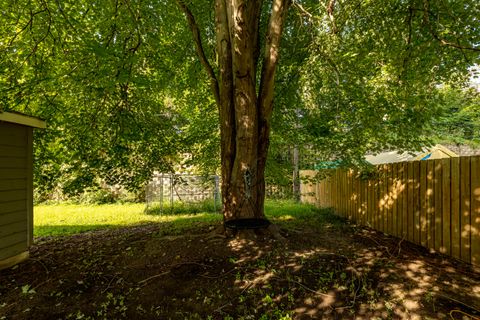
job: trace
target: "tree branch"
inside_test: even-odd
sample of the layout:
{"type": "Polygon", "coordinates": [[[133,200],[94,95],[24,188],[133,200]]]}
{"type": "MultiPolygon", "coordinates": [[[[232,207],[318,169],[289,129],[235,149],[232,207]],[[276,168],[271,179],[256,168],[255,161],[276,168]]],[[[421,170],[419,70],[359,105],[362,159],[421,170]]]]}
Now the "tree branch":
{"type": "Polygon", "coordinates": [[[480,48],[465,46],[447,41],[446,40],[441,38],[435,33],[431,30],[431,28],[430,26],[431,33],[434,38],[435,39],[441,43],[442,45],[447,46],[453,47],[458,49],[465,50],[480,52],[480,48]]]}
{"type": "Polygon", "coordinates": [[[306,16],[310,19],[313,19],[314,17],[311,13],[306,10],[301,4],[296,1],[293,1],[293,7],[294,5],[297,9],[298,8],[302,15],[306,16]]]}
{"type": "Polygon", "coordinates": [[[129,49],[132,53],[136,53],[142,44],[142,39],[140,29],[140,21],[139,23],[140,17],[137,17],[137,16],[131,6],[131,5],[130,1],[126,1],[127,8],[130,13],[133,22],[135,26],[137,37],[137,43],[130,48],[129,49]]]}
{"type": "Polygon", "coordinates": [[[71,28],[74,32],[77,32],[76,28],[73,25],[68,17],[65,13],[61,4],[59,0],[56,0],[57,6],[61,14],[67,23],[71,28]]]}
{"type": "MultiPolygon", "coordinates": [[[[9,41],[7,46],[11,46],[18,36],[23,32],[29,27],[32,28],[35,16],[42,13],[46,12],[47,11],[44,7],[44,9],[34,12],[30,11],[30,18],[26,24],[18,31],[15,32],[15,33],[9,41]]],[[[20,20],[21,16],[19,13],[19,16],[16,22],[17,25],[20,20]]]]}
{"type": "MultiPolygon", "coordinates": [[[[402,70],[402,74],[405,75],[406,73],[407,67],[411,56],[411,52],[412,32],[412,25],[413,15],[414,11],[410,5],[409,9],[408,18],[407,16],[406,22],[408,26],[408,36],[406,40],[405,52],[406,54],[403,59],[402,70]]],[[[402,76],[400,74],[399,76],[399,80],[400,82],[402,76]]]]}
{"type": "Polygon", "coordinates": [[[258,100],[260,115],[262,119],[269,119],[272,112],[273,102],[273,97],[274,81],[276,66],[278,62],[280,43],[284,24],[286,19],[288,8],[290,4],[290,0],[273,0],[272,12],[266,37],[266,40],[261,77],[260,87],[258,100]]]}
{"type": "Polygon", "coordinates": [[[254,24],[254,25],[253,29],[258,31],[254,33],[254,39],[252,40],[254,47],[254,52],[255,70],[257,70],[257,68],[259,61],[261,50],[261,43],[259,33],[259,24],[260,24],[263,0],[260,0],[258,4],[259,8],[260,9],[256,10],[257,15],[253,18],[254,24]]]}
{"type": "MultiPolygon", "coordinates": [[[[265,190],[264,170],[266,165],[267,155],[269,144],[270,120],[273,108],[274,86],[275,72],[279,56],[281,38],[289,6],[290,6],[290,0],[274,0],[272,6],[272,11],[266,36],[266,41],[261,76],[259,92],[257,101],[258,115],[258,130],[259,140],[257,152],[258,157],[257,166],[257,171],[256,175],[258,183],[257,187],[259,194],[264,194],[265,190]]],[[[260,199],[260,207],[263,207],[263,199],[260,199]]]]}
{"type": "Polygon", "coordinates": [[[334,9],[336,1],[337,0],[330,0],[328,4],[326,9],[330,20],[332,25],[332,33],[335,34],[339,31],[338,30],[336,26],[334,14],[334,9]]]}
{"type": "Polygon", "coordinates": [[[464,46],[459,44],[459,40],[457,37],[457,43],[450,42],[440,37],[435,31],[432,27],[429,17],[430,8],[429,7],[429,0],[424,0],[424,6],[423,10],[424,14],[423,19],[424,23],[428,26],[429,31],[433,38],[438,41],[443,45],[452,47],[463,50],[468,50],[473,51],[480,52],[480,48],[477,48],[468,46],[464,46]]]}
{"type": "Polygon", "coordinates": [[[195,45],[196,51],[201,63],[204,67],[210,79],[210,83],[217,105],[219,105],[220,101],[220,96],[218,82],[217,78],[213,69],[206,56],[202,43],[201,36],[199,28],[191,11],[184,2],[183,0],[177,0],[177,4],[183,12],[186,18],[192,34],[195,45]]]}

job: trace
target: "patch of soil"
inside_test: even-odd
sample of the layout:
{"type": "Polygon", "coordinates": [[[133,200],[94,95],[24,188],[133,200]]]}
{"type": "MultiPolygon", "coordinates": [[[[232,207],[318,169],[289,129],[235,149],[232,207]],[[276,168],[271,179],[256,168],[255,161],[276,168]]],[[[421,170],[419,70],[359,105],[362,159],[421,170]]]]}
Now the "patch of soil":
{"type": "Polygon", "coordinates": [[[255,239],[243,239],[212,237],[211,232],[217,225],[200,225],[180,235],[167,234],[162,225],[151,224],[123,229],[98,231],[67,237],[38,239],[31,249],[31,259],[13,268],[0,271],[0,319],[285,319],[409,319],[438,318],[469,319],[480,318],[480,273],[471,266],[438,254],[433,254],[417,246],[365,228],[358,228],[350,225],[306,222],[306,228],[287,229],[281,230],[287,241],[280,242],[260,235],[255,239]]]}

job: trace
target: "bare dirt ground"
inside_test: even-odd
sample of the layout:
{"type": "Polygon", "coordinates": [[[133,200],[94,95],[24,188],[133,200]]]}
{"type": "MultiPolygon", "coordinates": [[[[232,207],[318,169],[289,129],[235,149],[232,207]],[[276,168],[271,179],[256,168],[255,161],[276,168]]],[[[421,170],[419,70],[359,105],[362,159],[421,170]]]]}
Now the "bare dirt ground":
{"type": "Polygon", "coordinates": [[[213,225],[192,223],[190,228],[179,233],[162,224],[152,224],[114,230],[99,231],[66,237],[37,239],[29,260],[11,269],[0,271],[0,319],[284,319],[480,319],[480,272],[470,266],[438,254],[433,254],[422,248],[368,229],[355,227],[331,215],[320,214],[304,220],[289,221],[279,220],[286,242],[258,238],[254,241],[212,237],[213,225]]]}

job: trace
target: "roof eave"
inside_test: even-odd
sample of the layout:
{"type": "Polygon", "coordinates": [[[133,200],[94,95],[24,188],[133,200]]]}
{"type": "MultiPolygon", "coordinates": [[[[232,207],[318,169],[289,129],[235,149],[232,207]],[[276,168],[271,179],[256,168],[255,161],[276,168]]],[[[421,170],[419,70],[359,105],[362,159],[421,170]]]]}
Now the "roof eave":
{"type": "Polygon", "coordinates": [[[29,116],[18,113],[6,112],[0,112],[0,121],[1,121],[18,124],[42,129],[46,128],[46,124],[45,120],[40,119],[40,118],[29,116]]]}

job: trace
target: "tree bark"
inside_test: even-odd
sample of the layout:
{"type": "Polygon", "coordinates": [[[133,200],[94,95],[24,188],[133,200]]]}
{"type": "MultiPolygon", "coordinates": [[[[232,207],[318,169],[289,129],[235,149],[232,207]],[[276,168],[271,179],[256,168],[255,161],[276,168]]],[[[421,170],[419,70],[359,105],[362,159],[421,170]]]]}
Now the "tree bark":
{"type": "Polygon", "coordinates": [[[247,218],[264,218],[265,180],[265,168],[269,144],[270,124],[273,105],[275,68],[278,62],[279,46],[288,7],[290,0],[273,0],[268,27],[265,36],[265,43],[260,82],[257,81],[258,63],[261,50],[259,46],[261,34],[259,29],[263,0],[215,0],[216,49],[218,58],[218,71],[215,75],[203,52],[199,30],[194,18],[182,0],[177,0],[188,21],[200,60],[211,79],[212,89],[218,105],[221,135],[222,196],[224,221],[247,218]]]}
{"type": "Polygon", "coordinates": [[[284,0],[273,1],[269,24],[265,37],[265,44],[260,83],[257,94],[257,63],[260,50],[258,46],[260,34],[259,25],[263,1],[233,0],[216,0],[217,49],[220,73],[220,114],[222,142],[223,213],[225,220],[248,218],[264,218],[265,180],[265,168],[269,144],[270,122],[273,105],[274,76],[278,58],[280,40],[288,6],[288,2],[284,0]]]}

